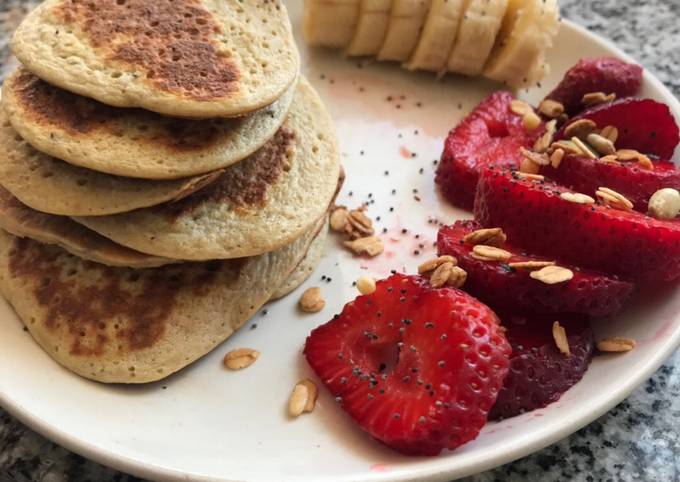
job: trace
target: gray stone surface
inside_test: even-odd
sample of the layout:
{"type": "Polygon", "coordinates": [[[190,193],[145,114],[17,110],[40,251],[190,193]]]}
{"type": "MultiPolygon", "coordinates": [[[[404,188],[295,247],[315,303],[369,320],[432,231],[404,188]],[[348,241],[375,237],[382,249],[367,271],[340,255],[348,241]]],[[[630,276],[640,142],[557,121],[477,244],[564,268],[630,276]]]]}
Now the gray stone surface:
{"type": "MultiPolygon", "coordinates": [[[[494,470],[465,479],[469,482],[524,481],[680,481],[680,351],[676,354],[647,382],[616,408],[577,433],[533,455],[494,470]]],[[[671,88],[676,96],[680,96],[680,0],[653,0],[644,2],[632,0],[561,0],[564,16],[611,40],[637,59],[671,88]]],[[[55,445],[28,429],[0,409],[0,481],[37,482],[133,481],[137,479],[86,460],[55,445]]],[[[10,58],[7,46],[9,35],[33,0],[0,0],[0,65],[5,66],[10,58]]]]}

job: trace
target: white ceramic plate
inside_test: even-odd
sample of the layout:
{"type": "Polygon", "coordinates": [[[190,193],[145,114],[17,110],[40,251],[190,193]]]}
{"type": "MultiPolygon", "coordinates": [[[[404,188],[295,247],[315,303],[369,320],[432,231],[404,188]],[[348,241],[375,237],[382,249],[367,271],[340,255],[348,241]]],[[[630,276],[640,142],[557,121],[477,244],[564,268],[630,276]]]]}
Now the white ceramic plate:
{"type": "MultiPolygon", "coordinates": [[[[475,79],[452,78],[438,83],[431,75],[406,73],[394,65],[369,64],[361,68],[331,52],[308,52],[302,47],[306,74],[321,93],[335,119],[348,178],[341,202],[354,206],[365,200],[375,199],[368,212],[385,228],[386,254],[364,263],[352,258],[331,240],[323,263],[304,287],[320,285],[328,302],[322,314],[300,315],[294,308],[300,291],[267,307],[268,315],[259,314],[239,333],[196,364],[163,382],[141,387],[106,386],[81,379],[56,365],[36,346],[7,305],[0,303],[0,404],[26,424],[69,449],[100,462],[142,477],[167,480],[272,481],[441,481],[479,472],[522,457],[574,432],[614,406],[651,375],[676,348],[680,340],[680,289],[669,289],[634,305],[625,315],[598,325],[598,334],[628,336],[638,340],[638,347],[626,355],[597,357],[582,381],[550,407],[485,427],[478,439],[454,452],[431,458],[409,458],[398,454],[369,439],[354,426],[324,391],[314,413],[292,421],[285,416],[286,401],[296,380],[312,375],[300,354],[306,336],[314,326],[327,320],[356,294],[351,282],[363,273],[383,277],[392,269],[414,270],[419,261],[432,254],[436,228],[427,222],[431,216],[449,222],[471,214],[449,208],[433,191],[433,160],[439,158],[445,133],[482,98],[498,86],[475,79]],[[262,356],[251,368],[234,373],[223,370],[220,359],[228,349],[246,346],[261,350],[262,356]],[[332,277],[332,283],[321,282],[321,275],[332,277]],[[254,321],[258,329],[247,329],[254,321]]],[[[549,58],[554,74],[543,83],[546,88],[555,84],[566,68],[583,56],[610,54],[628,58],[613,46],[566,22],[549,58]]],[[[679,117],[680,105],[656,79],[645,73],[644,95],[667,102],[679,117]]],[[[289,5],[298,33],[301,1],[289,5]]],[[[533,89],[525,95],[530,101],[538,100],[543,92],[533,89]]]]}

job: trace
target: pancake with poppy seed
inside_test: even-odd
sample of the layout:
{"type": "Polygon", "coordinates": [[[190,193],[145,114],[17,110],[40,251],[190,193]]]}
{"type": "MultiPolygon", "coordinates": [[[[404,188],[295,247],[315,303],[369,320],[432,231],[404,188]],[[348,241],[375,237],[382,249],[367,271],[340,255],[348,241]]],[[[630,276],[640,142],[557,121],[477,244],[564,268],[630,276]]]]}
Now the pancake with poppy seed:
{"type": "Polygon", "coordinates": [[[197,118],[242,116],[273,103],[293,84],[299,70],[299,58],[286,8],[281,0],[96,0],[46,0],[22,21],[12,38],[12,50],[27,69],[51,84],[112,106],[141,108],[170,116],[197,118]]]}
{"type": "Polygon", "coordinates": [[[283,284],[277,290],[272,296],[270,300],[276,300],[286,296],[295,290],[310,277],[319,264],[324,255],[328,232],[328,225],[326,222],[311,244],[305,256],[283,284]]]}
{"type": "MultiPolygon", "coordinates": [[[[325,248],[328,235],[329,225],[329,217],[325,216],[325,222],[312,242],[305,256],[288,278],[277,290],[272,296],[271,301],[283,298],[295,290],[311,276],[318,266],[325,253],[325,248]]],[[[335,203],[338,195],[344,185],[345,177],[345,171],[341,164],[336,190],[328,210],[329,215],[335,203]]]]}
{"type": "Polygon", "coordinates": [[[209,184],[219,177],[221,171],[214,172],[177,180],[156,181],[115,176],[75,166],[44,154],[33,148],[16,133],[7,120],[5,115],[0,109],[0,146],[4,154],[0,158],[0,184],[25,204],[42,212],[59,215],[82,216],[93,216],[120,213],[181,199],[209,184]]]}
{"type": "Polygon", "coordinates": [[[51,215],[34,210],[22,204],[5,189],[0,188],[0,228],[18,237],[26,237],[45,244],[54,244],[81,258],[111,266],[118,266],[140,268],[157,267],[182,261],[158,257],[138,252],[117,244],[75,222],[68,217],[51,215]]]}
{"type": "Polygon", "coordinates": [[[256,153],[239,163],[226,169],[222,176],[205,188],[177,202],[117,215],[92,217],[75,217],[77,221],[120,244],[142,252],[169,258],[194,260],[223,259],[255,255],[270,251],[289,243],[298,237],[324,215],[337,187],[339,175],[339,155],[332,122],[317,94],[303,78],[298,86],[290,112],[282,127],[272,139],[256,153]]]}
{"type": "Polygon", "coordinates": [[[294,84],[274,103],[248,116],[230,119],[188,120],[166,117],[140,109],[125,109],[108,106],[95,100],[77,95],[48,84],[20,67],[5,80],[2,91],[2,104],[5,112],[15,130],[36,149],[72,164],[93,170],[120,176],[151,179],[173,179],[191,176],[223,168],[238,162],[260,148],[280,127],[289,109],[295,90],[294,84]]]}
{"type": "Polygon", "coordinates": [[[266,302],[300,262],[319,227],[315,225],[299,239],[273,252],[254,257],[232,260],[177,264],[145,269],[115,268],[83,260],[57,247],[15,237],[0,229],[0,291],[13,307],[39,345],[57,362],[83,377],[107,383],[146,383],[164,378],[208,353],[241,326],[266,302]]]}

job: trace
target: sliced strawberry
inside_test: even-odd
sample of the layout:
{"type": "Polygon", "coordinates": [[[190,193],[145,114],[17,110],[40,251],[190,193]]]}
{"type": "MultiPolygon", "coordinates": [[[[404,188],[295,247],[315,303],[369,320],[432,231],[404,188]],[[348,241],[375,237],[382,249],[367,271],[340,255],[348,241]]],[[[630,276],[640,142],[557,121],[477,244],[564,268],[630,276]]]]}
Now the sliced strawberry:
{"type": "Polygon", "coordinates": [[[496,315],[487,307],[467,294],[452,288],[432,289],[423,277],[396,275],[378,282],[374,294],[359,297],[345,306],[341,314],[313,331],[307,340],[304,353],[311,367],[348,414],[371,436],[406,454],[435,455],[445,448],[452,449],[475,438],[486,421],[488,411],[494,403],[507,371],[510,348],[499,327],[496,315]]]}
{"type": "Polygon", "coordinates": [[[452,255],[457,259],[459,266],[467,272],[467,278],[463,289],[495,309],[527,313],[555,313],[566,312],[583,313],[595,316],[607,316],[618,312],[633,291],[633,284],[614,277],[587,270],[580,270],[572,266],[559,264],[574,271],[574,277],[566,282],[549,285],[530,277],[529,270],[511,268],[510,263],[533,261],[546,261],[545,257],[528,255],[508,242],[501,247],[513,255],[507,262],[494,262],[479,260],[471,256],[473,245],[464,242],[463,238],[468,234],[482,227],[476,221],[459,221],[451,226],[445,226],[439,230],[437,245],[439,255],[452,255]]]}
{"type": "Polygon", "coordinates": [[[581,204],[563,199],[560,194],[572,191],[551,182],[526,180],[508,169],[489,168],[481,174],[475,205],[475,217],[483,226],[500,226],[514,243],[530,251],[555,258],[562,261],[648,283],[670,281],[680,276],[680,220],[669,221],[658,220],[634,211],[622,211],[598,204],[581,204]]]}
{"type": "MultiPolygon", "coordinates": [[[[632,149],[662,159],[672,159],[675,148],[680,140],[679,129],[674,117],[667,105],[648,99],[638,99],[628,98],[597,106],[582,113],[569,121],[567,125],[578,119],[590,119],[601,129],[609,125],[617,127],[619,134],[616,144],[617,149],[632,149]]],[[[564,128],[556,134],[556,139],[562,139],[564,135],[564,128]]]]}
{"type": "Polygon", "coordinates": [[[608,163],[582,156],[567,156],[562,161],[557,169],[550,166],[542,167],[540,173],[560,184],[594,197],[598,187],[607,187],[616,191],[628,198],[634,205],[635,209],[643,213],[647,212],[649,199],[657,190],[668,187],[680,190],[680,170],[671,162],[661,161],[655,162],[653,170],[640,168],[636,162],[620,163],[608,163]]]}
{"type": "Polygon", "coordinates": [[[518,148],[532,146],[539,135],[544,132],[542,127],[530,132],[522,126],[522,116],[511,111],[510,106],[515,97],[508,92],[501,91],[494,93],[482,102],[456,127],[448,135],[438,168],[435,180],[445,197],[453,204],[462,208],[472,210],[475,190],[480,170],[490,164],[518,166],[522,159],[518,148]]]}
{"type": "Polygon", "coordinates": [[[547,405],[556,401],[570,388],[582,378],[592,359],[594,347],[594,339],[588,318],[562,314],[549,317],[537,317],[503,316],[503,322],[507,330],[506,335],[512,347],[509,372],[490,415],[490,419],[499,419],[512,417],[547,405]],[[553,321],[558,321],[565,330],[569,346],[570,354],[566,355],[558,349],[552,333],[553,321]]]}
{"type": "Polygon", "coordinates": [[[614,93],[619,97],[626,97],[636,95],[641,87],[643,70],[640,66],[627,63],[612,57],[603,57],[599,58],[590,58],[582,59],[567,71],[563,79],[558,85],[546,98],[561,102],[565,107],[565,112],[569,115],[573,115],[584,109],[582,99],[585,94],[597,92],[602,92],[606,94],[614,93]]]}

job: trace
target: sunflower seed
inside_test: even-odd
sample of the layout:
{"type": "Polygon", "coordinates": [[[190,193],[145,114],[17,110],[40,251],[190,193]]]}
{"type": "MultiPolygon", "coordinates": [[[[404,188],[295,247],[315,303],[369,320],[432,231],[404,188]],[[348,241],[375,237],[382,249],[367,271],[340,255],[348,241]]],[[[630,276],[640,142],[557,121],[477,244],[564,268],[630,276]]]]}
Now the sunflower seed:
{"type": "Polygon", "coordinates": [[[527,149],[521,146],[520,151],[523,156],[536,164],[540,166],[546,166],[550,164],[550,161],[547,155],[534,152],[527,149]]]}
{"type": "Polygon", "coordinates": [[[556,131],[556,120],[553,119],[546,124],[546,130],[544,134],[535,142],[533,150],[538,153],[542,153],[546,152],[552,143],[554,135],[556,131]]]}
{"type": "Polygon", "coordinates": [[[301,310],[308,313],[312,313],[321,311],[325,306],[325,301],[321,294],[321,289],[317,287],[313,287],[304,291],[304,292],[299,300],[299,306],[301,310]]]}
{"type": "Polygon", "coordinates": [[[437,267],[432,274],[430,278],[430,283],[433,288],[438,288],[444,286],[447,282],[451,274],[454,267],[453,263],[449,262],[445,262],[437,267]]]}
{"type": "Polygon", "coordinates": [[[571,355],[568,340],[565,329],[560,325],[558,321],[554,321],[552,328],[552,332],[555,343],[560,352],[565,355],[569,356],[571,355]]]}
{"type": "Polygon", "coordinates": [[[514,173],[518,178],[532,180],[538,181],[542,181],[546,179],[543,175],[526,173],[524,172],[518,171],[514,173]]]}
{"type": "Polygon", "coordinates": [[[431,259],[419,265],[418,270],[419,274],[423,274],[435,270],[439,266],[445,263],[450,262],[455,266],[457,263],[456,257],[445,255],[435,258],[431,259]]]}
{"type": "Polygon", "coordinates": [[[564,113],[565,109],[563,104],[557,101],[550,99],[545,99],[540,103],[538,108],[541,113],[550,118],[553,119],[557,118],[564,113]]]}
{"type": "Polygon", "coordinates": [[[508,238],[500,227],[495,228],[485,228],[476,230],[464,236],[463,241],[466,243],[474,245],[479,245],[483,244],[489,246],[499,247],[503,245],[508,238]]]}
{"type": "Polygon", "coordinates": [[[552,154],[550,156],[550,160],[551,166],[555,169],[559,168],[566,152],[563,149],[559,148],[554,150],[552,154]]]}
{"type": "Polygon", "coordinates": [[[572,279],[574,275],[572,271],[566,268],[554,265],[551,265],[543,268],[537,271],[533,271],[530,273],[530,277],[549,285],[556,284],[568,281],[572,279]]]}
{"type": "Polygon", "coordinates": [[[600,158],[599,161],[607,163],[617,164],[621,164],[620,163],[617,159],[616,155],[608,155],[600,158]]]}
{"type": "Polygon", "coordinates": [[[580,119],[571,123],[566,127],[564,132],[564,136],[568,138],[577,137],[581,139],[585,139],[591,133],[597,131],[597,125],[592,120],[586,119],[580,119]]]}
{"type": "Polygon", "coordinates": [[[540,166],[529,159],[525,157],[520,161],[519,173],[529,174],[534,175],[540,172],[540,166]]]}
{"type": "Polygon", "coordinates": [[[231,370],[238,370],[246,368],[251,365],[256,361],[260,354],[258,351],[250,348],[240,348],[229,351],[226,355],[223,360],[224,365],[231,370]]]}
{"type": "Polygon", "coordinates": [[[522,124],[525,129],[529,131],[533,131],[537,129],[541,124],[541,118],[532,110],[526,112],[523,116],[522,120],[522,124]]]}
{"type": "Polygon", "coordinates": [[[450,275],[447,281],[447,285],[456,288],[461,288],[464,284],[467,278],[467,272],[461,268],[456,265],[452,270],[450,275]]]}
{"type": "Polygon", "coordinates": [[[654,169],[654,165],[650,159],[646,156],[643,155],[642,157],[638,159],[638,163],[639,167],[643,169],[652,170],[654,169]]]}
{"type": "Polygon", "coordinates": [[[631,201],[621,194],[609,188],[605,187],[599,187],[596,192],[596,196],[602,200],[604,204],[616,209],[627,211],[632,210],[634,205],[631,201]]]}
{"type": "Polygon", "coordinates": [[[595,203],[595,199],[585,194],[579,193],[565,192],[560,193],[560,198],[567,201],[579,204],[591,204],[595,203]]]}
{"type": "Polygon", "coordinates": [[[343,245],[351,250],[358,255],[366,255],[373,257],[383,252],[384,248],[383,242],[380,238],[373,236],[361,238],[351,241],[344,241],[343,245]]]}
{"type": "Polygon", "coordinates": [[[471,256],[476,259],[486,261],[506,261],[513,257],[511,253],[505,250],[496,247],[484,245],[475,245],[471,253],[471,256]]]}
{"type": "Polygon", "coordinates": [[[611,337],[613,338],[608,338],[598,341],[596,344],[597,349],[602,352],[626,352],[632,350],[636,346],[636,342],[632,339],[620,337],[611,337]]]}
{"type": "Polygon", "coordinates": [[[544,268],[548,266],[553,266],[556,264],[555,261],[524,261],[520,262],[509,263],[509,267],[520,270],[532,271],[544,268]]]}
{"type": "Polygon", "coordinates": [[[343,206],[339,206],[332,210],[330,217],[330,226],[333,231],[340,232],[344,231],[346,225],[348,221],[349,212],[347,208],[343,206]]]}
{"type": "Polygon", "coordinates": [[[609,126],[605,126],[600,132],[600,135],[608,139],[613,143],[615,144],[618,139],[619,134],[618,130],[615,126],[611,125],[607,125],[609,126]]]}
{"type": "Polygon", "coordinates": [[[591,148],[578,137],[572,137],[571,140],[578,148],[582,154],[593,159],[597,159],[599,156],[596,155],[591,148]]]}
{"type": "Polygon", "coordinates": [[[523,116],[525,113],[534,111],[530,105],[523,101],[515,99],[511,101],[510,106],[510,110],[514,113],[523,116]]]}
{"type": "Polygon", "coordinates": [[[344,228],[345,232],[349,235],[351,239],[355,239],[373,235],[374,231],[372,221],[363,211],[363,209],[356,209],[349,212],[347,217],[347,221],[344,228]]]}
{"type": "Polygon", "coordinates": [[[313,381],[308,379],[300,381],[296,384],[291,394],[288,405],[288,412],[291,417],[297,417],[305,412],[310,412],[314,409],[318,393],[318,389],[316,385],[313,381]]]}
{"type": "Polygon", "coordinates": [[[561,149],[567,154],[577,154],[575,155],[581,154],[581,150],[572,142],[568,140],[560,140],[551,144],[551,149],[561,149]]]}
{"type": "Polygon", "coordinates": [[[600,155],[611,155],[616,153],[616,149],[614,145],[608,138],[604,137],[596,133],[592,133],[587,136],[587,140],[588,144],[592,146],[600,155]]]}
{"type": "Polygon", "coordinates": [[[582,103],[588,106],[592,106],[614,101],[617,98],[615,93],[606,94],[603,92],[593,92],[585,94],[582,98],[582,103]]]}

